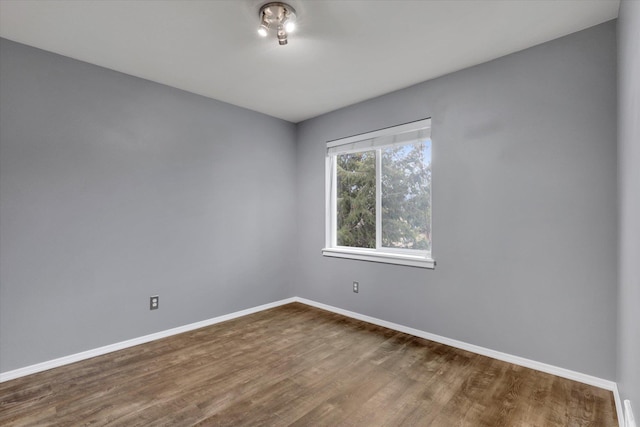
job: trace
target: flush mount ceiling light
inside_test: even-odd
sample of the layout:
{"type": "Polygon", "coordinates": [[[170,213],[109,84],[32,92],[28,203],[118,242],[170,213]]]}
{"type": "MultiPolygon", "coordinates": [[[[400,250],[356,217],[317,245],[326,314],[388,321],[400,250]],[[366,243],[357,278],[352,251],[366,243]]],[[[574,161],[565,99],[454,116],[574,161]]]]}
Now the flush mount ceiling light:
{"type": "Polygon", "coordinates": [[[288,34],[294,31],[296,16],[295,9],[286,3],[278,2],[271,2],[263,5],[259,10],[260,24],[258,30],[258,34],[263,37],[268,36],[270,28],[276,28],[277,32],[277,38],[280,45],[285,45],[289,42],[287,40],[288,34]]]}

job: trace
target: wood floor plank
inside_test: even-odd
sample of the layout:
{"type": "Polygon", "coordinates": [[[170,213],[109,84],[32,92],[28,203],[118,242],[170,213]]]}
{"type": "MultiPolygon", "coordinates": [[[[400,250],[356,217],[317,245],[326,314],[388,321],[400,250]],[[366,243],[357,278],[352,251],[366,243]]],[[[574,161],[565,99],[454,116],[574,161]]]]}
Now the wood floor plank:
{"type": "Polygon", "coordinates": [[[611,392],[461,350],[297,303],[287,305],[14,380],[0,384],[0,426],[53,426],[86,425],[133,426],[436,426],[617,426],[613,396],[611,392]]]}

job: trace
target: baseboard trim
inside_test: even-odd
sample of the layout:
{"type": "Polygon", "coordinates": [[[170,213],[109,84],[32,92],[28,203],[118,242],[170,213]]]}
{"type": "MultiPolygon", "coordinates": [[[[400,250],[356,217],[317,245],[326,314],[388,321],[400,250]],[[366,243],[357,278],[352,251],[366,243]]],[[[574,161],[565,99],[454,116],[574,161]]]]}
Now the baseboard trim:
{"type": "Polygon", "coordinates": [[[583,383],[612,391],[614,396],[618,418],[621,426],[624,426],[623,406],[615,382],[513,355],[437,335],[424,331],[354,312],[304,298],[298,297],[289,298],[258,306],[178,327],[82,352],[13,370],[0,373],[0,383],[91,358],[174,335],[219,323],[294,302],[297,302],[398,331],[489,357],[583,383]]]}
{"type": "Polygon", "coordinates": [[[295,301],[363,321],[447,345],[489,357],[558,376],[601,388],[612,391],[617,389],[615,382],[536,361],[486,348],[441,336],[424,331],[361,314],[303,298],[295,297],[295,301]]]}
{"type": "Polygon", "coordinates": [[[295,302],[296,298],[289,298],[258,306],[178,327],[132,339],[112,344],[86,351],[58,358],[44,362],[9,371],[0,373],[0,383],[32,374],[73,363],[145,343],[178,334],[190,331],[247,315],[290,303],[295,302]]]}
{"type": "Polygon", "coordinates": [[[612,392],[613,392],[616,409],[617,418],[618,418],[619,427],[630,427],[625,423],[626,419],[626,416],[624,411],[622,402],[617,385],[616,383],[612,392]]]}
{"type": "Polygon", "coordinates": [[[626,423],[623,427],[636,427],[637,425],[633,413],[630,400],[625,400],[624,403],[624,408],[626,423]]]}
{"type": "Polygon", "coordinates": [[[517,356],[493,350],[472,344],[448,338],[413,328],[354,312],[304,298],[294,296],[294,301],[359,320],[440,343],[471,352],[536,370],[608,390],[613,393],[619,425],[621,427],[629,427],[624,424],[624,414],[621,401],[616,382],[543,363],[517,356]]]}

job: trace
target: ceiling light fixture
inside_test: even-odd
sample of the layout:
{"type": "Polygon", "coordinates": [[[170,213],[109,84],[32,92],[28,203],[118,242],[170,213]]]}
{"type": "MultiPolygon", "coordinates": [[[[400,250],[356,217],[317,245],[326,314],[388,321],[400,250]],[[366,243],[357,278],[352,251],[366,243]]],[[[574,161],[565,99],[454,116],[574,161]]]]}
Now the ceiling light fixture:
{"type": "Polygon", "coordinates": [[[296,16],[295,9],[286,3],[278,2],[271,2],[263,5],[259,10],[260,24],[258,30],[258,34],[263,37],[267,36],[271,27],[275,27],[277,30],[277,38],[280,45],[286,45],[288,42],[288,34],[295,30],[295,26],[296,16]]]}

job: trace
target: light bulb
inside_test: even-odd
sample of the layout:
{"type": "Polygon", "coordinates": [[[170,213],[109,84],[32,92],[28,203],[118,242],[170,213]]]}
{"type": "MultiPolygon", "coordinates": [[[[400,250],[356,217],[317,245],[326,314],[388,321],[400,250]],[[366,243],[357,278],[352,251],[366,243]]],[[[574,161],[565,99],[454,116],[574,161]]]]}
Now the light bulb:
{"type": "Polygon", "coordinates": [[[264,24],[262,24],[258,29],[258,34],[262,37],[266,37],[268,34],[268,26],[267,26],[264,24]]]}
{"type": "Polygon", "coordinates": [[[288,43],[287,38],[287,33],[284,28],[284,27],[281,23],[278,27],[277,32],[277,36],[279,44],[280,45],[285,45],[288,43]]]}
{"type": "Polygon", "coordinates": [[[285,30],[289,33],[294,31],[296,26],[294,21],[290,20],[288,20],[285,25],[285,30]]]}

